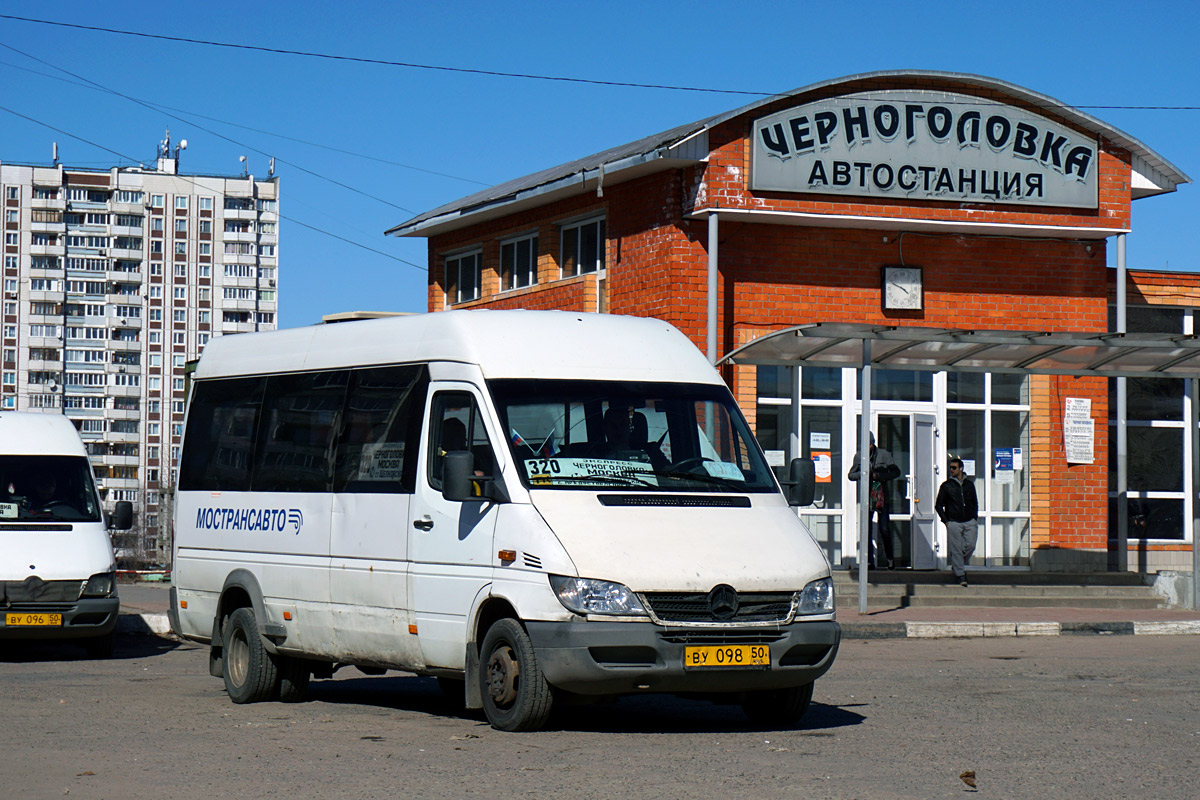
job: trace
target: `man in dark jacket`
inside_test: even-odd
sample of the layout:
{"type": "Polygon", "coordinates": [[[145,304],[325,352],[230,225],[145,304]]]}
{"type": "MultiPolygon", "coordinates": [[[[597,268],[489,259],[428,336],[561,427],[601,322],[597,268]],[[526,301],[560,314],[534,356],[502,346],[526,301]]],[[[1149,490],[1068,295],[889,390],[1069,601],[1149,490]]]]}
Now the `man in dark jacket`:
{"type": "Polygon", "coordinates": [[[973,554],[977,541],[978,500],[973,482],[965,476],[962,459],[956,457],[949,460],[949,478],[941,484],[935,503],[935,510],[947,529],[948,560],[953,573],[963,587],[968,586],[965,570],[965,565],[973,554]]]}
{"type": "MultiPolygon", "coordinates": [[[[886,566],[888,570],[894,569],[894,551],[890,521],[890,497],[889,482],[901,476],[901,472],[888,451],[877,447],[874,434],[870,433],[869,459],[871,484],[868,494],[872,510],[870,517],[877,515],[878,521],[876,537],[886,559],[886,566]]],[[[856,452],[847,478],[852,481],[858,481],[861,475],[860,462],[860,453],[856,452]]],[[[877,567],[885,566],[879,562],[879,548],[874,546],[874,542],[868,539],[871,544],[870,560],[877,567]]]]}

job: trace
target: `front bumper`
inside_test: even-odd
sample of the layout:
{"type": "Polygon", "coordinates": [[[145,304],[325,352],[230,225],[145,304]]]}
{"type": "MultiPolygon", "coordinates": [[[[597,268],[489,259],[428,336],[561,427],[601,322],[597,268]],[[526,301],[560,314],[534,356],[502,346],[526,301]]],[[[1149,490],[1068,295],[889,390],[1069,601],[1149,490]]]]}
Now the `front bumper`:
{"type": "Polygon", "coordinates": [[[7,604],[0,607],[0,639],[71,639],[94,638],[109,634],[115,629],[119,611],[119,597],[114,596],[106,598],[84,598],[68,603],[36,602],[7,604]],[[7,614],[26,614],[24,613],[62,614],[62,624],[55,626],[11,626],[7,624],[7,614]]]}
{"type": "Polygon", "coordinates": [[[558,688],[582,695],[609,695],[645,692],[700,693],[722,693],[793,687],[811,683],[830,669],[840,644],[841,630],[836,620],[802,621],[771,627],[733,627],[726,629],[660,626],[650,622],[526,622],[526,627],[547,682],[558,688]],[[770,668],[684,668],[684,648],[690,645],[721,645],[725,644],[768,644],[771,656],[770,668]]]}

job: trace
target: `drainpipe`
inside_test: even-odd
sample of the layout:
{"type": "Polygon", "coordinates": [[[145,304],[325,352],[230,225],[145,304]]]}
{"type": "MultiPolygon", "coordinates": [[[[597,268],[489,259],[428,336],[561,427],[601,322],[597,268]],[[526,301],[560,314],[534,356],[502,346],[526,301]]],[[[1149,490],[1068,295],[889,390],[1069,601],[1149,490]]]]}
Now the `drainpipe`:
{"type": "Polygon", "coordinates": [[[718,236],[719,230],[717,210],[710,210],[708,217],[708,251],[707,274],[707,356],[710,364],[716,365],[717,355],[717,293],[718,253],[719,245],[718,236]]]}
{"type": "MultiPolygon", "coordinates": [[[[1119,376],[1116,387],[1116,425],[1117,476],[1116,480],[1117,510],[1116,571],[1123,572],[1128,570],[1128,458],[1127,435],[1127,379],[1119,376]]],[[[1116,333],[1126,333],[1126,234],[1120,233],[1117,238],[1116,307],[1116,333]]]]}

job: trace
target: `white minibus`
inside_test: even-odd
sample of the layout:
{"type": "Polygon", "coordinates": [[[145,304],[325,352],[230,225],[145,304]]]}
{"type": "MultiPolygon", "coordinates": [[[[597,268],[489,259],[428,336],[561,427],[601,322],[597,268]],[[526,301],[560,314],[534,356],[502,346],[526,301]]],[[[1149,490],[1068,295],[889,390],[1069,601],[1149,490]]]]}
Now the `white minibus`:
{"type": "MultiPolygon", "coordinates": [[[[653,692],[700,694],[740,705],[759,724],[792,724],[806,711],[816,679],[830,668],[840,643],[829,564],[793,509],[720,375],[682,333],[663,321],[609,315],[527,311],[454,311],[213,338],[194,372],[177,488],[171,617],[176,633],[210,645],[210,669],[236,703],[302,700],[312,677],[329,677],[341,665],[435,676],[452,701],[483,712],[498,730],[532,730],[544,724],[553,705],[653,692]]],[[[793,504],[812,501],[812,465],[795,460],[785,482],[793,504]]]]}
{"type": "MultiPolygon", "coordinates": [[[[4,609],[0,639],[70,639],[79,641],[92,657],[106,657],[112,653],[113,635],[119,611],[114,553],[89,459],[79,435],[69,419],[58,413],[0,412],[0,604],[4,609]]],[[[115,510],[112,528],[131,528],[132,505],[122,500],[115,510]]]]}

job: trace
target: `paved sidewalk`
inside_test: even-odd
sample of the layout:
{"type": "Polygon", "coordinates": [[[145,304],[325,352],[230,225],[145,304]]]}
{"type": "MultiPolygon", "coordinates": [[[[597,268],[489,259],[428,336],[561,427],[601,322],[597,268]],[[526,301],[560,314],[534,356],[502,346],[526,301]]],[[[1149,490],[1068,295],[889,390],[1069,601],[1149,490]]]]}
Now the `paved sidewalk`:
{"type": "Polygon", "coordinates": [[[1178,609],[1141,609],[1133,610],[1054,607],[916,607],[869,609],[866,614],[840,608],[837,615],[845,638],[936,638],[1013,636],[1193,634],[1200,635],[1200,612],[1178,609]]]}
{"type": "MultiPolygon", "coordinates": [[[[1180,609],[1143,609],[1135,610],[1045,607],[1016,608],[1005,607],[905,607],[872,609],[861,615],[854,609],[838,609],[837,618],[846,639],[905,638],[958,638],[1012,636],[1104,635],[1200,635],[1200,612],[1180,609]]],[[[117,633],[166,635],[170,631],[167,613],[170,586],[164,582],[120,585],[121,612],[117,633]]]]}

